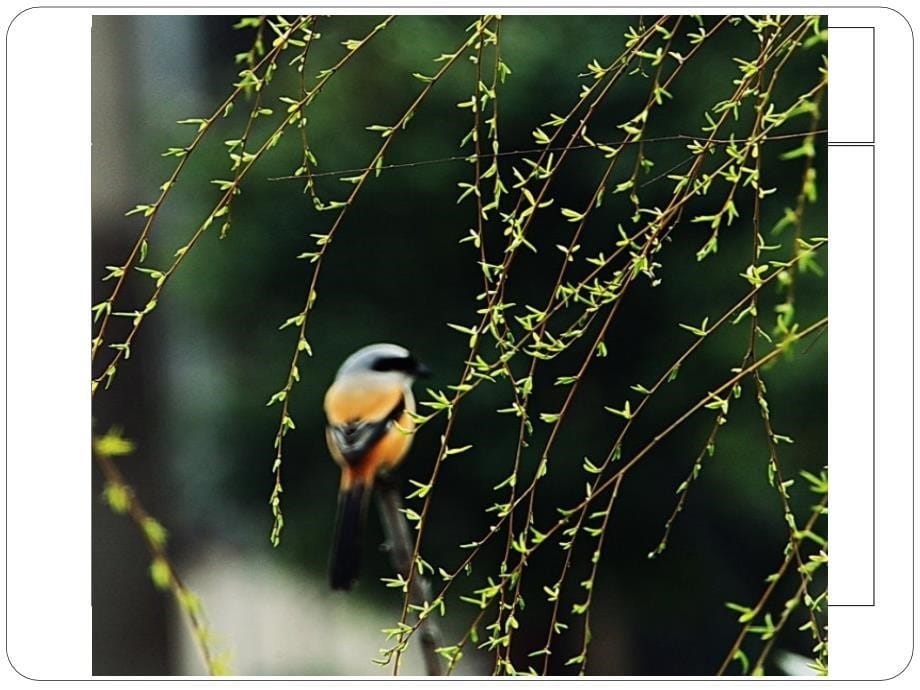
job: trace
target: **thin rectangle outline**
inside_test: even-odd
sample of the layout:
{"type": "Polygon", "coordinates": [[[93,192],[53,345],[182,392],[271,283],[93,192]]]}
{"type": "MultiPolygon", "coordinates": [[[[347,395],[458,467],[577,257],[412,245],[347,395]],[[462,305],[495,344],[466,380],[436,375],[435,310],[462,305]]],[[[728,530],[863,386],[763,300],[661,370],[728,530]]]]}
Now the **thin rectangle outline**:
{"type": "MultiPolygon", "coordinates": [[[[828,142],[828,149],[833,146],[844,147],[870,148],[872,152],[871,160],[872,180],[871,224],[872,232],[872,282],[872,397],[872,480],[871,485],[872,511],[872,596],[871,603],[827,603],[828,608],[872,608],[876,606],[877,541],[876,467],[876,264],[876,143],[834,143],[828,142]]],[[[873,89],[873,125],[875,105],[873,89]]],[[[873,44],[873,62],[874,60],[874,42],[873,44]]]]}
{"type": "MultiPolygon", "coordinates": [[[[872,26],[832,26],[828,25],[827,29],[866,29],[870,29],[872,38],[872,67],[871,71],[872,83],[872,109],[871,113],[872,121],[872,135],[870,141],[864,142],[841,142],[841,145],[875,145],[876,141],[876,109],[877,105],[876,92],[876,48],[875,33],[876,27],[872,26]]],[[[873,214],[874,212],[874,192],[873,194],[873,214]]],[[[873,178],[873,193],[874,191],[874,176],[873,178]]],[[[873,154],[873,167],[874,165],[874,152],[873,154]]]]}

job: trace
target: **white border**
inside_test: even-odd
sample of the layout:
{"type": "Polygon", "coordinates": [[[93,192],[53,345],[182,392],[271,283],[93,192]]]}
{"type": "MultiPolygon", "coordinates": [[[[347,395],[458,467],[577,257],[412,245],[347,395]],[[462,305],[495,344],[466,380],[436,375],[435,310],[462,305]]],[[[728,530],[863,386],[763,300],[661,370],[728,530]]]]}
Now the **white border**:
{"type": "MultiPolygon", "coordinates": [[[[42,678],[89,677],[89,476],[87,459],[89,410],[87,346],[90,336],[86,299],[89,276],[89,10],[34,9],[17,16],[8,36],[7,51],[14,61],[9,70],[8,203],[8,307],[7,399],[14,402],[7,411],[7,495],[9,574],[6,584],[10,638],[6,644],[19,672],[42,678]],[[39,133],[58,132],[53,139],[39,133]]],[[[889,9],[833,10],[831,24],[877,26],[877,108],[878,231],[877,344],[878,566],[876,608],[833,608],[830,616],[831,664],[833,677],[884,678],[899,674],[913,652],[913,533],[905,528],[912,523],[912,329],[906,325],[912,291],[913,111],[907,71],[912,67],[912,36],[903,16],[889,9]]],[[[847,329],[865,327],[865,315],[840,312],[831,326],[831,349],[847,353],[847,329]]],[[[582,2],[578,8],[538,8],[522,3],[506,3],[506,13],[591,13],[604,6],[582,2]]],[[[831,265],[830,290],[855,275],[853,266],[831,265]]],[[[357,14],[393,6],[363,2],[363,8],[317,8],[357,14]]],[[[100,2],[97,11],[147,13],[155,9],[110,9],[100,2]]],[[[403,12],[443,12],[415,7],[420,3],[402,2],[403,12]]],[[[474,13],[475,7],[450,6],[446,11],[474,13]]],[[[831,511],[843,511],[848,508],[832,496],[831,511]]],[[[705,12],[739,11],[739,7],[712,8],[705,12]]],[[[615,12],[646,11],[650,8],[617,8],[615,12]]],[[[3,679],[19,679],[10,668],[3,679]]],[[[853,367],[868,365],[854,357],[853,367]]]]}

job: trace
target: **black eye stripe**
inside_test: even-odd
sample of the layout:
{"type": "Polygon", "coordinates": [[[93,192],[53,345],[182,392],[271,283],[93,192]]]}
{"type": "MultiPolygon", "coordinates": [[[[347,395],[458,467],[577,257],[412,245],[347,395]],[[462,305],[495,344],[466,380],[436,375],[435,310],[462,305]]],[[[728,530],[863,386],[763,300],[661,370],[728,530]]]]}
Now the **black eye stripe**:
{"type": "Polygon", "coordinates": [[[375,360],[371,367],[375,371],[385,372],[394,371],[406,373],[414,373],[418,368],[418,363],[415,358],[410,355],[403,357],[380,357],[375,360]]]}

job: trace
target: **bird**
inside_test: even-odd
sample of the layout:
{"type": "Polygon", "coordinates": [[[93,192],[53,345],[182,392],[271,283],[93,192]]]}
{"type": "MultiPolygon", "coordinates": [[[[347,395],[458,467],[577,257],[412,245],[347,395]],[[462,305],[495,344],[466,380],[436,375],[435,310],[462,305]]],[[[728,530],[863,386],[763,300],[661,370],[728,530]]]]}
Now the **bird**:
{"type": "Polygon", "coordinates": [[[350,590],[357,579],[360,566],[361,540],[368,504],[375,479],[398,465],[408,453],[413,438],[415,402],[411,387],[415,379],[430,376],[429,368],[421,363],[404,347],[389,343],[375,343],[361,348],[346,358],[324,396],[324,409],[327,420],[326,441],[331,455],[341,469],[335,529],[329,569],[330,586],[335,590],[350,590]]]}

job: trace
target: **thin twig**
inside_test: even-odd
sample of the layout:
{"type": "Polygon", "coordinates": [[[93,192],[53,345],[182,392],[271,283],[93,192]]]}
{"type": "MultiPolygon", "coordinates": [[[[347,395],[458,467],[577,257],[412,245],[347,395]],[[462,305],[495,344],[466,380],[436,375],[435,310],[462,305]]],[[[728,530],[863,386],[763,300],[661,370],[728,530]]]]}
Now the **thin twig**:
{"type": "Polygon", "coordinates": [[[184,614],[196,645],[210,675],[224,675],[228,672],[222,659],[210,648],[211,637],[199,599],[182,581],[165,547],[165,530],[145,509],[111,457],[99,452],[94,452],[93,457],[107,483],[107,491],[117,491],[125,505],[116,506],[108,499],[113,511],[127,514],[141,534],[152,560],[151,573],[155,567],[163,570],[163,584],[154,579],[155,586],[168,588],[184,614]]]}
{"type": "MultiPolygon", "coordinates": [[[[792,562],[795,556],[793,549],[789,549],[785,555],[783,561],[780,566],[770,578],[767,586],[758,601],[751,610],[752,614],[734,641],[715,675],[724,675],[735,656],[740,649],[742,643],[753,625],[753,621],[762,611],[774,590],[792,562]]],[[[828,498],[825,494],[817,506],[813,509],[810,517],[803,529],[803,533],[810,532],[828,504],[828,498]]]]}

